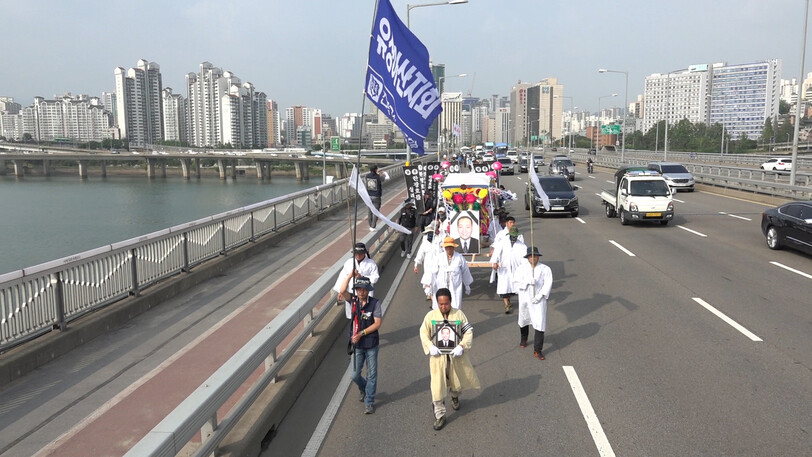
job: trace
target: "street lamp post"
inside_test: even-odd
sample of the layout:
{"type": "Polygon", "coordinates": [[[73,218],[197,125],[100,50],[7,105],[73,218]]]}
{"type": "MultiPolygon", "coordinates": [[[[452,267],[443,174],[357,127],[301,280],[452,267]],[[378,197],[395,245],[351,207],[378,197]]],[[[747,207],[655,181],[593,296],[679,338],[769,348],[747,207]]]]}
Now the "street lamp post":
{"type": "Polygon", "coordinates": [[[450,1],[432,3],[411,5],[407,4],[407,28],[410,28],[410,11],[415,8],[424,7],[436,6],[449,5],[463,4],[468,3],[468,0],[448,0],[450,1]]]}
{"type": "Polygon", "coordinates": [[[601,123],[601,99],[606,98],[615,97],[619,94],[614,93],[612,94],[598,97],[598,128],[596,146],[596,152],[600,147],[601,123]]]}
{"type": "Polygon", "coordinates": [[[573,148],[572,147],[572,117],[574,109],[573,103],[574,105],[574,100],[572,96],[555,95],[552,97],[556,98],[569,99],[571,107],[570,114],[570,124],[568,130],[569,149],[573,148]]]}
{"type": "MultiPolygon", "coordinates": [[[[449,1],[441,2],[431,3],[411,5],[407,4],[407,28],[410,28],[410,11],[415,8],[435,6],[450,5],[463,4],[468,3],[468,0],[447,0],[449,1]]],[[[407,142],[406,153],[406,162],[410,164],[411,158],[411,151],[407,142]]],[[[439,121],[438,123],[438,138],[439,136],[439,121]]],[[[439,155],[439,142],[438,144],[438,157],[439,155]]],[[[442,96],[441,92],[439,96],[442,96]]]]}
{"type": "MultiPolygon", "coordinates": [[[[798,166],[797,156],[798,154],[799,127],[800,127],[801,115],[802,90],[799,90],[795,113],[794,133],[791,158],[792,156],[792,162],[790,170],[790,185],[796,185],[796,173],[798,166]]],[[[806,0],[803,31],[803,42],[801,56],[800,74],[803,79],[804,74],[807,33],[807,29],[809,8],[809,0],[806,0]]],[[[799,89],[802,89],[803,85],[802,82],[799,82],[799,89]]]]}
{"type": "MultiPolygon", "coordinates": [[[[667,73],[667,102],[665,120],[664,147],[664,154],[663,161],[667,160],[668,146],[668,130],[670,113],[671,89],[670,76],[674,73],[682,70],[675,70],[667,73]]],[[[723,133],[724,131],[724,123],[723,125],[723,133]]]]}
{"type": "Polygon", "coordinates": [[[625,104],[623,109],[622,132],[622,141],[621,158],[621,162],[625,161],[624,160],[625,152],[625,143],[626,131],[625,124],[627,115],[626,111],[628,110],[628,72],[626,71],[611,70],[603,69],[599,69],[598,72],[601,73],[619,73],[624,74],[625,78],[625,90],[624,94],[625,100],[625,104]]]}
{"type": "Polygon", "coordinates": [[[527,107],[525,115],[525,124],[526,128],[525,133],[525,146],[529,151],[530,147],[529,141],[530,143],[530,117],[529,112],[532,110],[537,110],[540,108],[532,107],[527,107]]]}
{"type": "MultiPolygon", "coordinates": [[[[443,90],[442,92],[443,85],[443,81],[447,78],[454,78],[456,77],[463,78],[467,76],[467,73],[456,75],[440,76],[438,80],[438,88],[441,89],[440,95],[441,105],[442,103],[442,98],[443,90]]],[[[441,157],[441,143],[440,143],[442,132],[442,118],[443,114],[441,111],[438,121],[438,161],[441,157]]]]}

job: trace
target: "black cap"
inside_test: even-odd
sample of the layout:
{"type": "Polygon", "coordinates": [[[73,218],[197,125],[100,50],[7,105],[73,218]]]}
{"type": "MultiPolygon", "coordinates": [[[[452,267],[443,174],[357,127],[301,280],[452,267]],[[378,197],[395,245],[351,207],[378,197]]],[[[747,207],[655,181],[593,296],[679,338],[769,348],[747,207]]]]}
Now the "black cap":
{"type": "Polygon", "coordinates": [[[531,256],[542,256],[539,251],[537,247],[533,246],[534,247],[528,247],[527,250],[527,254],[523,257],[527,258],[531,256]]]}
{"type": "Polygon", "coordinates": [[[378,165],[377,164],[373,164],[369,166],[369,169],[374,172],[375,171],[377,171],[378,167],[378,165]]]}
{"type": "Polygon", "coordinates": [[[374,287],[369,278],[362,276],[361,276],[356,279],[354,283],[354,289],[363,288],[369,291],[373,291],[374,287]]]}
{"type": "Polygon", "coordinates": [[[361,253],[368,254],[367,248],[366,247],[364,243],[360,242],[359,242],[355,244],[354,249],[353,248],[354,253],[361,253]]]}

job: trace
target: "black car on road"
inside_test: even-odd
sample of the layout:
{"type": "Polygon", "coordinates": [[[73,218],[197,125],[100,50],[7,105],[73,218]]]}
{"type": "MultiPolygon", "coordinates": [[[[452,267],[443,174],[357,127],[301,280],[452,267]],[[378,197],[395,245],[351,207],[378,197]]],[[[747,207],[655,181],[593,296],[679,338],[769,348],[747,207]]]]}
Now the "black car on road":
{"type": "Polygon", "coordinates": [[[539,181],[542,189],[549,199],[550,203],[550,209],[549,211],[544,208],[543,201],[537,192],[534,186],[530,182],[531,191],[533,196],[532,207],[526,191],[525,193],[525,210],[531,209],[532,216],[539,216],[545,214],[569,214],[573,217],[578,216],[579,210],[578,198],[575,194],[573,187],[565,177],[558,175],[539,176],[539,181]]]}
{"type": "Polygon", "coordinates": [[[812,201],[796,201],[765,210],[762,215],[761,227],[766,239],[767,246],[771,249],[780,249],[784,247],[793,248],[806,253],[812,255],[812,201]]]}

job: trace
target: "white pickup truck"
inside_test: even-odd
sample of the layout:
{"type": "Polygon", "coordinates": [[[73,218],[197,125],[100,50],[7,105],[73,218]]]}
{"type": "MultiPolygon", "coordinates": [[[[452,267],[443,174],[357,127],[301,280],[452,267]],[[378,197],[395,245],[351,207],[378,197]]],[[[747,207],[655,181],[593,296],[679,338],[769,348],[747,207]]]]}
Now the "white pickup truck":
{"type": "Polygon", "coordinates": [[[672,192],[667,182],[658,172],[634,167],[621,167],[615,174],[616,190],[603,190],[600,196],[605,207],[606,216],[612,218],[619,214],[621,225],[627,225],[632,222],[645,221],[659,221],[661,225],[667,225],[674,215],[674,206],[672,198],[672,192]]]}

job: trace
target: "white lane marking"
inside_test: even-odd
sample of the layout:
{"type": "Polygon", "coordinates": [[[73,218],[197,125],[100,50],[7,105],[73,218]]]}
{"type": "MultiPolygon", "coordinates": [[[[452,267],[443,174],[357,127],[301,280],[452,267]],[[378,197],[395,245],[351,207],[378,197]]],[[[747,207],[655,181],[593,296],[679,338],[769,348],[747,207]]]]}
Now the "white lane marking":
{"type": "Polygon", "coordinates": [[[719,214],[723,215],[727,215],[731,217],[747,221],[752,221],[752,219],[745,217],[727,213],[725,212],[719,212],[719,214]]]}
{"type": "Polygon", "coordinates": [[[591,175],[588,177],[591,179],[596,179],[596,177],[591,175]]]}
{"type": "Polygon", "coordinates": [[[684,203],[686,202],[672,197],[672,200],[680,203],[684,203]]]}
{"type": "MultiPolygon", "coordinates": [[[[352,371],[352,364],[350,363],[347,368],[329,403],[313,433],[301,455],[303,457],[315,457],[320,449],[326,436],[346,394],[351,382],[350,376],[352,371]]],[[[384,316],[393,298],[398,285],[400,284],[410,262],[403,262],[390,289],[384,298],[381,305],[384,316]]]]}
{"type": "Polygon", "coordinates": [[[615,184],[615,181],[611,180],[606,180],[607,183],[615,184]]]}
{"type": "Polygon", "coordinates": [[[604,432],[577,374],[572,366],[562,366],[567,377],[574,395],[594,441],[600,456],[605,457],[616,456],[604,432]]]}
{"type": "Polygon", "coordinates": [[[700,298],[694,297],[693,300],[724,321],[749,338],[755,342],[762,342],[763,340],[739,324],[735,321],[700,298]]]}
{"type": "Polygon", "coordinates": [[[595,193],[595,195],[600,197],[602,195],[599,193],[595,193]]]}
{"type": "Polygon", "coordinates": [[[699,236],[702,237],[708,237],[705,234],[692,230],[680,225],[677,225],[677,227],[684,230],[699,236]]]}
{"type": "Polygon", "coordinates": [[[580,222],[580,223],[585,224],[586,222],[580,217],[578,217],[574,218],[580,222]]]}
{"type": "Polygon", "coordinates": [[[609,242],[616,246],[616,247],[624,252],[628,255],[632,257],[636,255],[618,243],[613,240],[609,240],[609,242]]]}
{"type": "Polygon", "coordinates": [[[769,262],[774,265],[787,270],[805,277],[809,279],[812,279],[812,275],[806,273],[774,261],[769,262]]]}

